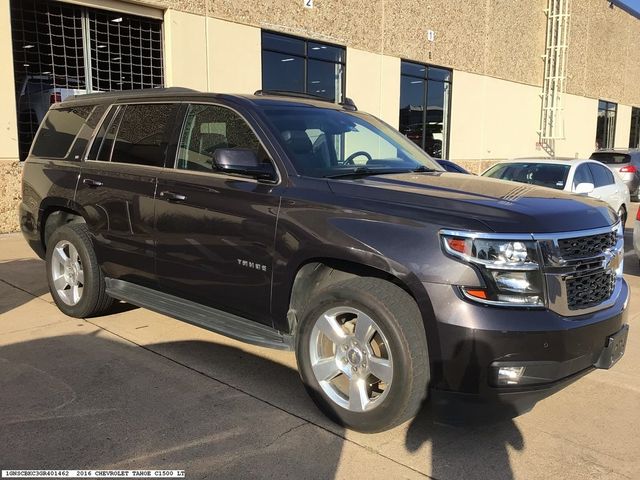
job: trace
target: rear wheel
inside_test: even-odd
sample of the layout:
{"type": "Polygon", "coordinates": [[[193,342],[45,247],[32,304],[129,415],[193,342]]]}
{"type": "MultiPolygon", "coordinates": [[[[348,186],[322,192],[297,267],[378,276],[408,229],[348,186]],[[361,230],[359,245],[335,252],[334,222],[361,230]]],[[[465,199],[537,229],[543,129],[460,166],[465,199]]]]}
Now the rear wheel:
{"type": "Polygon", "coordinates": [[[356,278],[331,285],[316,294],[303,314],[297,337],[296,354],[300,373],[310,395],[322,411],[339,424],[361,431],[373,432],[388,429],[407,420],[416,414],[427,392],[429,369],[426,337],[419,310],[411,296],[392,283],[376,278],[356,278]]]}
{"type": "Polygon", "coordinates": [[[98,264],[88,230],[85,224],[77,223],[71,223],[58,228],[49,238],[46,257],[47,263],[47,275],[50,292],[58,308],[64,313],[70,316],[80,318],[98,315],[105,312],[112,305],[113,301],[105,292],[106,287],[104,277],[98,264]]]}

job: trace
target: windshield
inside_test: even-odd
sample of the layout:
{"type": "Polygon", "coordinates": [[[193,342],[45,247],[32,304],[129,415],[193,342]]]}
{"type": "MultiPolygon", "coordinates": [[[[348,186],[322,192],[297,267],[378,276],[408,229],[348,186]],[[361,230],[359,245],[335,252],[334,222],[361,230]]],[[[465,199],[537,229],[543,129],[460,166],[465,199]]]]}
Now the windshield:
{"type": "Polygon", "coordinates": [[[337,177],[352,174],[396,173],[415,171],[443,170],[429,156],[401,134],[374,117],[366,114],[306,106],[298,106],[292,107],[283,106],[265,108],[264,112],[279,134],[298,172],[303,175],[317,177],[337,177]]]}
{"type": "Polygon", "coordinates": [[[502,163],[494,166],[484,173],[483,176],[542,186],[561,190],[565,187],[570,168],[570,166],[566,165],[542,163],[502,163]]]}

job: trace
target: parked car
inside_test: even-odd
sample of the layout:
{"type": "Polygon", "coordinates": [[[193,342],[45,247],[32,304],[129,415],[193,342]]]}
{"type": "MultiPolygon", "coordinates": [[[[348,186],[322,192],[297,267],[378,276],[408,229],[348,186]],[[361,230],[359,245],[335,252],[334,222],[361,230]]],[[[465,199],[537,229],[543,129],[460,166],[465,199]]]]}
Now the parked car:
{"type": "Polygon", "coordinates": [[[618,215],[622,220],[623,225],[626,220],[630,198],[629,192],[625,183],[607,167],[594,160],[567,159],[534,159],[526,158],[500,162],[483,172],[482,176],[546,187],[589,196],[606,202],[618,215]]]}
{"type": "Polygon", "coordinates": [[[40,123],[46,114],[51,104],[62,101],[71,96],[86,93],[86,90],[80,82],[80,80],[66,77],[57,81],[55,77],[50,74],[44,75],[26,75],[20,82],[17,98],[18,121],[20,152],[21,159],[25,159],[40,123]],[[60,85],[71,85],[78,88],[61,87],[60,85]]]}
{"type": "Polygon", "coordinates": [[[51,106],[24,167],[20,222],[25,239],[46,262],[46,274],[53,299],[62,312],[77,318],[105,314],[116,298],[249,343],[295,351],[300,374],[310,396],[327,415],[339,423],[361,431],[381,431],[415,416],[429,391],[439,401],[497,401],[518,413],[595,368],[610,368],[623,354],[628,331],[626,307],[630,292],[622,274],[623,228],[614,211],[594,198],[469,175],[446,173],[425,153],[397,131],[353,106],[263,92],[252,95],[220,95],[175,89],[85,95],[51,106]]]}
{"type": "Polygon", "coordinates": [[[640,192],[640,150],[636,149],[617,149],[613,150],[600,150],[593,153],[590,158],[606,164],[611,169],[619,175],[627,186],[629,190],[632,200],[638,201],[640,192]]]}
{"type": "Polygon", "coordinates": [[[435,159],[437,162],[445,171],[455,173],[472,174],[459,165],[451,161],[447,160],[439,159],[435,159]]]}

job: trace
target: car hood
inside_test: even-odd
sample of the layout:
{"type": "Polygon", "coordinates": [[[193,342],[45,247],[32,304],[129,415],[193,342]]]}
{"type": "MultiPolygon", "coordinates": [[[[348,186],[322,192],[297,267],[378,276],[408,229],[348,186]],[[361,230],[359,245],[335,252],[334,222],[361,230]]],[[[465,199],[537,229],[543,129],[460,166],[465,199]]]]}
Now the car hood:
{"type": "Polygon", "coordinates": [[[603,202],[584,196],[566,193],[562,191],[513,182],[447,172],[379,175],[347,180],[329,180],[329,186],[335,194],[397,205],[402,204],[407,207],[407,213],[428,209],[431,219],[436,212],[441,214],[443,226],[454,216],[456,225],[464,224],[464,219],[468,219],[471,226],[481,222],[491,231],[510,233],[544,233],[573,231],[604,227],[614,224],[617,220],[615,213],[603,202]]]}

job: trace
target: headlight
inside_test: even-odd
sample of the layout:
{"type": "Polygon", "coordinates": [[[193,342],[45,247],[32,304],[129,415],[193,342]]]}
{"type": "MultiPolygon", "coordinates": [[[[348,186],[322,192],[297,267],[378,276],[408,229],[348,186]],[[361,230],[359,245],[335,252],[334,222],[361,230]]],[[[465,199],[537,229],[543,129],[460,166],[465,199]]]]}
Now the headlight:
{"type": "Polygon", "coordinates": [[[483,238],[477,234],[443,231],[441,234],[444,250],[449,254],[477,266],[483,278],[485,286],[481,288],[475,288],[461,287],[462,293],[469,298],[487,304],[515,306],[544,306],[544,288],[537,246],[534,240],[516,239],[518,240],[483,238]]]}

